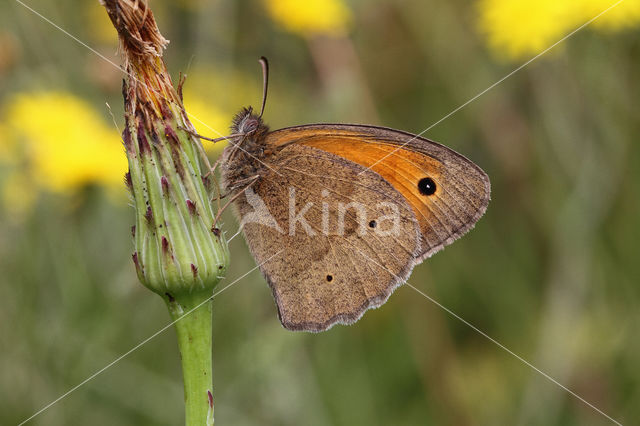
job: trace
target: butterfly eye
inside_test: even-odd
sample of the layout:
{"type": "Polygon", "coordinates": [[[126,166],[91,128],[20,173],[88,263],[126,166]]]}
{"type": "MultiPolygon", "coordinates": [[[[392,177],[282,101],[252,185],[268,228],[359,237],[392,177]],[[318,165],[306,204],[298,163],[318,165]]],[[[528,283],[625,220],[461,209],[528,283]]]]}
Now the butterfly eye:
{"type": "Polygon", "coordinates": [[[327,281],[330,282],[333,280],[333,276],[331,275],[327,275],[326,278],[327,281]]]}
{"type": "Polygon", "coordinates": [[[427,177],[426,178],[422,178],[418,183],[418,188],[421,194],[426,195],[433,195],[436,191],[436,184],[431,178],[427,177]]]}
{"type": "Polygon", "coordinates": [[[245,132],[248,133],[252,132],[256,130],[258,126],[258,122],[255,120],[248,120],[244,127],[245,132]]]}

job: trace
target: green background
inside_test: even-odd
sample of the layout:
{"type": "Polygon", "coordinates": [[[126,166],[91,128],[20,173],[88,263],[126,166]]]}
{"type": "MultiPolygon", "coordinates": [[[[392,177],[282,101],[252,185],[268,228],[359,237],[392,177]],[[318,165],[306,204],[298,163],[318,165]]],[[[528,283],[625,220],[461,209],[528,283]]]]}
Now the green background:
{"type": "MultiPolygon", "coordinates": [[[[638,109],[640,46],[638,29],[617,33],[583,31],[424,134],[451,147],[478,163],[492,179],[492,200],[486,214],[471,233],[414,270],[409,282],[438,302],[622,423],[632,424],[640,420],[640,261],[640,158],[638,109]]],[[[604,425],[613,423],[408,286],[400,287],[382,308],[367,312],[355,326],[337,326],[322,334],[292,333],[280,327],[268,285],[256,270],[214,299],[214,387],[218,425],[604,425]]],[[[211,72],[211,79],[187,79],[187,86],[231,114],[244,105],[259,105],[261,77],[256,59],[263,54],[270,59],[272,77],[265,119],[274,128],[314,122],[371,123],[418,133],[516,68],[521,62],[499,60],[488,48],[475,22],[478,11],[469,1],[352,1],[353,20],[346,39],[306,38],[284,31],[268,17],[260,1],[197,2],[153,1],[161,31],[172,41],[164,57],[175,78],[179,71],[211,72]]],[[[17,424],[170,322],[163,301],[138,284],[131,261],[133,212],[125,198],[113,200],[100,186],[91,185],[69,194],[43,193],[20,221],[10,220],[0,207],[0,424],[17,424]]],[[[177,425],[183,420],[182,384],[175,334],[169,329],[31,421],[35,425],[177,425]]],[[[12,0],[0,5],[1,30],[12,34],[19,57],[0,74],[0,103],[19,91],[61,89],[90,101],[111,126],[107,101],[122,126],[121,76],[86,49],[12,0]],[[104,84],[96,84],[95,73],[108,75],[104,84]]],[[[119,63],[114,44],[99,45],[84,2],[32,0],[29,5],[119,63]]],[[[241,236],[230,242],[232,262],[224,285],[256,266],[241,236]]],[[[223,225],[228,237],[235,233],[238,223],[228,214],[223,225]]]]}

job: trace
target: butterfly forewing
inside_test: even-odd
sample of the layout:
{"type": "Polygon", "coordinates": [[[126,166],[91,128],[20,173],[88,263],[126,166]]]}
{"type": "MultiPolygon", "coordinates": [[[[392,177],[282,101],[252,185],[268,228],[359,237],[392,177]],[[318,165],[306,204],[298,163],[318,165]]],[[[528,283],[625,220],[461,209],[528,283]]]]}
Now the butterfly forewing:
{"type": "Polygon", "coordinates": [[[490,184],[487,175],[476,165],[461,155],[444,146],[427,139],[396,130],[370,126],[321,124],[287,128],[270,133],[265,141],[272,146],[307,145],[334,154],[375,172],[399,192],[411,207],[420,225],[422,249],[415,257],[418,261],[430,256],[470,230],[485,211],[490,197],[490,184]]]}

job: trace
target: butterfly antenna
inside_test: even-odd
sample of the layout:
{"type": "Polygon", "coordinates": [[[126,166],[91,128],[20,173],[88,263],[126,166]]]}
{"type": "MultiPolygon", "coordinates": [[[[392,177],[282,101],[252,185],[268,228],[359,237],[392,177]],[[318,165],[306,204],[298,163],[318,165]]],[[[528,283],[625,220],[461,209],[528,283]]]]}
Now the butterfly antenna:
{"type": "Polygon", "coordinates": [[[268,88],[269,68],[268,61],[266,57],[262,56],[259,61],[261,65],[263,73],[263,94],[261,111],[259,117],[262,118],[264,111],[266,103],[267,94],[268,88]]]}

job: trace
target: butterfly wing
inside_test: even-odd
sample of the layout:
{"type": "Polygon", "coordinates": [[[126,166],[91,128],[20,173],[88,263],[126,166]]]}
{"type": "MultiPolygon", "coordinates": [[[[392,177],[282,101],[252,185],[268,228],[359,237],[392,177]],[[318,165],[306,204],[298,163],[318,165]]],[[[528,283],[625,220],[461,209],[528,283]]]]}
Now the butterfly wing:
{"type": "Polygon", "coordinates": [[[235,202],[250,249],[272,289],[282,324],[292,330],[322,331],[337,323],[353,323],[368,309],[383,304],[395,288],[406,280],[421,250],[419,228],[411,206],[393,186],[378,174],[356,163],[329,152],[301,144],[290,144],[280,150],[266,173],[235,202]]]}
{"type": "Polygon", "coordinates": [[[371,126],[319,124],[286,128],[270,133],[267,137],[267,144],[273,146],[303,145],[313,147],[339,156],[375,172],[402,194],[414,212],[420,226],[422,247],[416,261],[424,260],[469,231],[485,212],[490,198],[490,181],[485,172],[469,160],[451,149],[422,137],[391,129],[371,126]]]}

